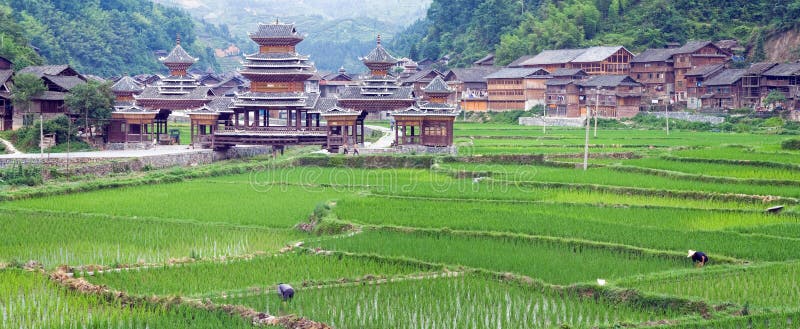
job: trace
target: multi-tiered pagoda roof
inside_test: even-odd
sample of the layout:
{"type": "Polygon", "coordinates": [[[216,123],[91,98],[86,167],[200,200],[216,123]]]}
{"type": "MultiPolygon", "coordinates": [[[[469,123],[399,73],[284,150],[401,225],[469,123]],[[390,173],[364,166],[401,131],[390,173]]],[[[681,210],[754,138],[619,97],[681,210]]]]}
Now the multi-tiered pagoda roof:
{"type": "Polygon", "coordinates": [[[426,100],[422,100],[418,101],[410,107],[399,111],[392,112],[392,115],[413,116],[446,116],[455,117],[459,113],[455,106],[447,103],[447,98],[455,92],[441,77],[437,76],[427,86],[422,89],[425,94],[426,100]]]}
{"type": "Polygon", "coordinates": [[[379,111],[394,110],[412,105],[414,101],[413,87],[401,86],[395,77],[388,75],[388,70],[397,63],[397,59],[386,51],[381,44],[380,36],[378,36],[376,48],[371,51],[366,57],[361,58],[362,62],[370,69],[370,75],[362,80],[360,85],[346,87],[340,94],[340,105],[344,107],[369,111],[379,111]]]}
{"type": "Polygon", "coordinates": [[[208,103],[212,99],[208,98],[210,91],[209,87],[202,86],[193,76],[189,75],[187,71],[198,59],[191,56],[186,52],[180,44],[180,38],[177,38],[175,47],[167,56],[159,59],[170,71],[170,75],[162,79],[156,84],[145,88],[139,95],[135,97],[137,105],[145,108],[175,110],[186,110],[199,108],[208,103]]]}

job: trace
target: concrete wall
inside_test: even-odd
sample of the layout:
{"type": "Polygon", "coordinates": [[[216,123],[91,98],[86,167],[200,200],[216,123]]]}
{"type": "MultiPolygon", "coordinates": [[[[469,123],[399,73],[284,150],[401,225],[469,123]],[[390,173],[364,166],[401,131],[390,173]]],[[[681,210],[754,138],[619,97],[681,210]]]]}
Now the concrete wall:
{"type": "MultiPolygon", "coordinates": [[[[669,112],[669,118],[672,119],[683,120],[693,122],[702,122],[714,124],[719,124],[725,121],[724,117],[705,115],[694,114],[686,112],[669,112]]],[[[665,118],[666,114],[663,112],[651,112],[646,114],[647,115],[654,116],[658,118],[665,118]]]]}

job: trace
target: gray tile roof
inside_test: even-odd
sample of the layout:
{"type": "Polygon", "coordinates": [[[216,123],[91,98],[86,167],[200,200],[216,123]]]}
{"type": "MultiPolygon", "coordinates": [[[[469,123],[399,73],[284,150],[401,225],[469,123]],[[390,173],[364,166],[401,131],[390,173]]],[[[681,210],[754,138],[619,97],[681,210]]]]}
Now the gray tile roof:
{"type": "Polygon", "coordinates": [[[597,46],[584,49],[586,50],[571,61],[571,62],[582,63],[597,62],[602,61],[609,57],[615,53],[620,50],[625,49],[623,46],[597,46]]]}
{"type": "Polygon", "coordinates": [[[673,54],[682,54],[693,53],[710,44],[714,44],[710,41],[690,41],[681,47],[675,48],[673,54]]]}
{"type": "Polygon", "coordinates": [[[371,99],[375,100],[386,99],[393,99],[391,100],[400,99],[413,99],[413,87],[400,87],[386,92],[391,92],[391,94],[385,95],[368,95],[362,94],[362,86],[349,86],[344,88],[339,98],[340,100],[349,99],[371,99]]]}
{"type": "Polygon", "coordinates": [[[778,63],[770,62],[763,62],[761,63],[753,63],[747,70],[746,74],[751,75],[760,75],[778,65],[778,63]]]}
{"type": "Polygon", "coordinates": [[[163,99],[168,100],[172,99],[177,100],[199,100],[206,99],[210,88],[205,86],[200,86],[187,91],[186,93],[176,94],[162,94],[159,86],[150,86],[145,88],[139,96],[136,96],[136,99],[163,99]]]}
{"type": "Polygon", "coordinates": [[[402,80],[402,82],[406,83],[410,83],[419,82],[419,81],[424,79],[424,78],[432,73],[435,73],[437,77],[443,76],[442,75],[442,73],[435,69],[429,68],[428,69],[422,70],[415,73],[402,80]]]}
{"type": "Polygon", "coordinates": [[[474,64],[479,65],[486,63],[494,63],[495,56],[492,52],[484,57],[474,62],[474,64]]]}
{"type": "Polygon", "coordinates": [[[572,68],[559,68],[550,74],[554,77],[565,77],[579,75],[587,76],[588,74],[584,71],[582,69],[572,68]]]}
{"type": "Polygon", "coordinates": [[[539,73],[540,75],[544,75],[549,74],[547,71],[541,68],[505,68],[486,76],[486,79],[517,79],[522,78],[539,73]]]}
{"type": "Polygon", "coordinates": [[[669,61],[675,53],[676,48],[650,48],[652,49],[647,49],[632,59],[630,63],[660,62],[669,61]]]}
{"type": "Polygon", "coordinates": [[[259,23],[259,29],[255,32],[248,33],[250,37],[263,38],[302,38],[297,32],[293,24],[285,24],[276,22],[276,23],[265,24],[263,23],[259,23]]]}
{"type": "Polygon", "coordinates": [[[576,82],[577,81],[569,78],[555,78],[553,79],[549,79],[545,84],[548,86],[554,86],[567,85],[571,83],[576,82]]]}
{"type": "Polygon", "coordinates": [[[193,64],[199,60],[191,56],[186,52],[180,44],[177,44],[173,49],[166,57],[160,58],[160,62],[167,64],[193,64]]]}
{"type": "Polygon", "coordinates": [[[32,99],[39,100],[45,100],[62,101],[64,100],[67,94],[67,93],[62,92],[50,91],[44,91],[43,93],[37,96],[32,97],[32,99]]]}
{"type": "Polygon", "coordinates": [[[128,76],[124,76],[111,87],[112,92],[119,92],[123,93],[126,92],[135,93],[143,91],[144,87],[132,78],[128,76]]]}
{"type": "Polygon", "coordinates": [[[563,49],[559,50],[545,50],[531,58],[521,63],[521,65],[530,66],[553,64],[568,63],[572,61],[585,52],[586,52],[586,49],[563,49]]]}
{"type": "Polygon", "coordinates": [[[593,76],[586,80],[580,81],[576,83],[581,86],[590,88],[599,87],[615,87],[623,85],[632,86],[636,86],[641,85],[633,79],[626,75],[606,75],[604,76],[593,76]]]}
{"type": "Polygon", "coordinates": [[[362,62],[367,63],[389,63],[393,64],[398,62],[398,59],[393,56],[386,51],[381,45],[380,36],[378,36],[376,48],[375,48],[365,57],[361,58],[362,62]]]}
{"type": "Polygon", "coordinates": [[[445,77],[452,81],[460,81],[466,83],[486,83],[486,76],[496,72],[503,68],[497,67],[493,67],[485,66],[483,67],[459,68],[452,69],[445,74],[445,77]]]}
{"type": "Polygon", "coordinates": [[[48,80],[55,84],[61,88],[68,91],[74,88],[76,86],[87,82],[79,77],[75,76],[53,76],[45,75],[43,78],[48,80]]]}
{"type": "Polygon", "coordinates": [[[763,75],[770,76],[785,76],[800,75],[800,63],[789,63],[787,64],[780,64],[774,67],[763,73],[763,75]]]}
{"type": "Polygon", "coordinates": [[[208,108],[214,111],[219,112],[231,112],[230,107],[233,103],[234,99],[230,97],[219,97],[211,100],[206,106],[208,108]]]}
{"type": "Polygon", "coordinates": [[[427,93],[452,93],[453,91],[441,77],[442,76],[436,76],[427,86],[423,88],[423,91],[427,93]]]}
{"type": "Polygon", "coordinates": [[[332,97],[320,97],[317,101],[315,105],[314,110],[316,112],[324,112],[333,108],[337,106],[337,99],[332,97]]]}
{"type": "Polygon", "coordinates": [[[521,67],[524,62],[534,57],[533,55],[524,55],[507,65],[507,67],[521,67]]]}
{"type": "Polygon", "coordinates": [[[714,64],[710,65],[704,65],[696,67],[690,70],[685,73],[686,76],[699,76],[708,77],[708,76],[718,72],[724,68],[724,64],[714,64]]]}
{"type": "Polygon", "coordinates": [[[67,65],[47,65],[45,66],[29,66],[22,69],[17,73],[33,74],[40,78],[45,75],[49,75],[54,76],[59,75],[70,67],[67,65]]]}
{"type": "Polygon", "coordinates": [[[746,73],[746,69],[727,69],[714,76],[706,80],[704,83],[707,86],[717,86],[730,85],[735,83],[746,73]]]}

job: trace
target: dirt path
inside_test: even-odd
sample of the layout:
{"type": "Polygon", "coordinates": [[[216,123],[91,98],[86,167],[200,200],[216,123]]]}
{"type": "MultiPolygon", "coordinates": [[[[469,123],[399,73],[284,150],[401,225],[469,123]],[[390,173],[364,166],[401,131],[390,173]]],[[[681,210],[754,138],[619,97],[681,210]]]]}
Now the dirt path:
{"type": "Polygon", "coordinates": [[[0,138],[0,143],[2,143],[5,147],[7,154],[17,155],[24,154],[17,149],[16,149],[12,143],[4,139],[0,138]]]}
{"type": "Polygon", "coordinates": [[[383,133],[383,136],[377,141],[368,145],[363,146],[366,149],[385,149],[390,147],[394,141],[393,130],[382,126],[366,125],[365,127],[375,131],[379,131],[383,133]]]}

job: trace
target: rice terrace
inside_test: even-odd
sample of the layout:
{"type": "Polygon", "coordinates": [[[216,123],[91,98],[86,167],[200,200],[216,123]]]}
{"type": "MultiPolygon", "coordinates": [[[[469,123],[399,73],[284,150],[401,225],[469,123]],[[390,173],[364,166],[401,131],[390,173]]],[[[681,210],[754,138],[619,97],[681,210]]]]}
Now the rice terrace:
{"type": "Polygon", "coordinates": [[[405,155],[333,156],[312,154],[310,147],[291,148],[283,156],[224,161],[209,165],[94,177],[61,178],[40,186],[3,189],[0,249],[0,326],[6,328],[241,328],[260,326],[290,328],[794,328],[800,325],[800,216],[800,153],[779,147],[787,137],[775,134],[674,131],[667,136],[663,130],[603,129],[591,140],[588,170],[581,170],[583,129],[552,128],[547,131],[514,125],[459,123],[454,130],[459,156],[405,155]],[[277,283],[291,284],[296,291],[293,300],[284,303],[274,291],[277,283]],[[701,250],[711,257],[707,265],[698,269],[686,253],[687,249],[701,250]]]}

